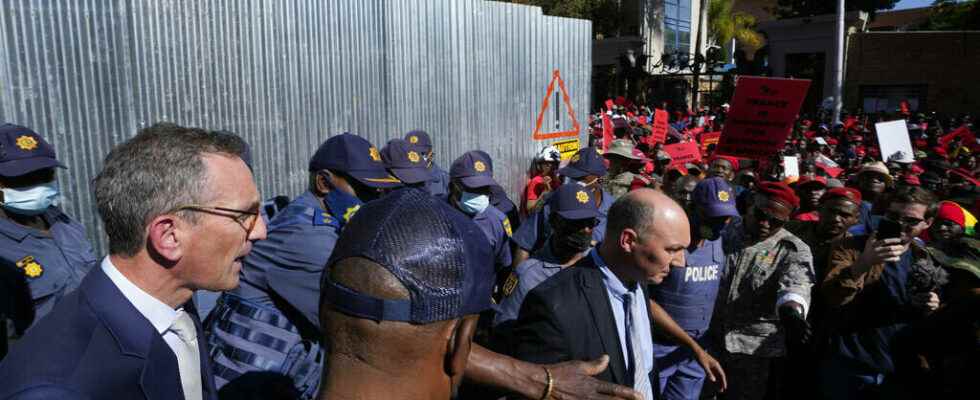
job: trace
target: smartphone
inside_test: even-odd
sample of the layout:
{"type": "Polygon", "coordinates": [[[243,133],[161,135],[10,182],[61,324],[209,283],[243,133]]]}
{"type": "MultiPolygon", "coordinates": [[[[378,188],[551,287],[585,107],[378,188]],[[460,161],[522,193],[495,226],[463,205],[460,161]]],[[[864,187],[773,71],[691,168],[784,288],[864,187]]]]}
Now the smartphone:
{"type": "Polygon", "coordinates": [[[899,223],[886,218],[884,218],[879,221],[877,230],[876,239],[881,240],[881,239],[898,238],[900,237],[902,232],[902,228],[899,223]]]}

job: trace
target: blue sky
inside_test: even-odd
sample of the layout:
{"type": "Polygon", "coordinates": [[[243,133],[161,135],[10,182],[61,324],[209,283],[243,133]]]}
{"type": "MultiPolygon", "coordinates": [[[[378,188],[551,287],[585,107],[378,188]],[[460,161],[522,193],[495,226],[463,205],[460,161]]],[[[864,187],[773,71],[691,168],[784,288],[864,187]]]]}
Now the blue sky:
{"type": "Polygon", "coordinates": [[[895,10],[913,8],[923,7],[931,5],[933,2],[933,0],[900,0],[896,5],[895,10]]]}

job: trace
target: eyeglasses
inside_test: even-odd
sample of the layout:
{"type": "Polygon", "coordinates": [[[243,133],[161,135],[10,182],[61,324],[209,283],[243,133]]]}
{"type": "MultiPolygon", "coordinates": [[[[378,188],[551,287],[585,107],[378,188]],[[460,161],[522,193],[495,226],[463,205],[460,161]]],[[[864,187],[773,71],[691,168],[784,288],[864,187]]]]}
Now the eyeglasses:
{"type": "Polygon", "coordinates": [[[191,205],[184,205],[174,208],[171,212],[187,210],[207,213],[224,217],[231,218],[246,230],[246,238],[250,235],[256,224],[260,214],[258,210],[246,210],[190,204],[191,205]],[[238,215],[229,215],[225,213],[234,213],[238,215]]]}
{"type": "Polygon", "coordinates": [[[914,227],[924,222],[924,219],[917,218],[904,216],[894,212],[889,212],[883,216],[888,219],[898,223],[905,227],[914,227]]]}

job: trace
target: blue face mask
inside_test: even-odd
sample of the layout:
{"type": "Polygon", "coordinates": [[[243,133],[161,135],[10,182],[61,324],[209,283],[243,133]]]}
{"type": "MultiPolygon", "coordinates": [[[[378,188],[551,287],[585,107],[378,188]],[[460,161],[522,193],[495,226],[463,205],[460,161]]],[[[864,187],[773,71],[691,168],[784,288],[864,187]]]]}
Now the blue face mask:
{"type": "Polygon", "coordinates": [[[329,212],[339,221],[341,226],[346,224],[363,203],[356,197],[341,190],[335,188],[327,193],[324,199],[324,202],[329,212]]]}
{"type": "Polygon", "coordinates": [[[24,188],[2,188],[3,198],[2,207],[6,210],[15,214],[31,216],[42,214],[51,206],[54,201],[60,194],[58,189],[54,182],[42,184],[24,188]]]}
{"type": "Polygon", "coordinates": [[[475,215],[484,211],[490,205],[490,200],[488,195],[471,193],[469,192],[463,191],[460,196],[459,205],[460,209],[465,213],[471,215],[475,215]]]}

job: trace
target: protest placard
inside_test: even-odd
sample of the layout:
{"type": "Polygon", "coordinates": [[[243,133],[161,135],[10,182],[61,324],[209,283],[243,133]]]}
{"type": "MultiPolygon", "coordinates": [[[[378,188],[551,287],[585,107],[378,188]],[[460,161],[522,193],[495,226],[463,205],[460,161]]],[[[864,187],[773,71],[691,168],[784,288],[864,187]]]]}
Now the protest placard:
{"type": "Polygon", "coordinates": [[[905,120],[895,120],[875,124],[877,138],[882,159],[886,161],[894,161],[904,163],[910,163],[914,162],[914,154],[908,132],[907,124],[905,120]]]}
{"type": "Polygon", "coordinates": [[[793,177],[800,177],[799,168],[799,162],[797,156],[784,156],[783,159],[784,174],[786,178],[793,177]]]}
{"type": "Polygon", "coordinates": [[[701,141],[702,150],[706,151],[709,145],[713,144],[717,145],[720,138],[721,132],[708,132],[702,134],[700,139],[701,141]]]}
{"type": "Polygon", "coordinates": [[[671,156],[671,161],[667,168],[677,166],[683,168],[684,163],[697,162],[701,160],[701,155],[700,150],[697,144],[692,142],[688,142],[686,143],[678,143],[664,146],[663,150],[671,156]]]}
{"type": "Polygon", "coordinates": [[[765,159],[779,151],[784,146],[811,82],[806,80],[744,76],[738,78],[732,103],[719,144],[718,153],[744,158],[765,159]]]}
{"type": "Polygon", "coordinates": [[[651,140],[654,143],[663,143],[666,141],[666,137],[668,130],[668,122],[669,114],[664,110],[656,109],[654,115],[652,127],[651,140]]]}

